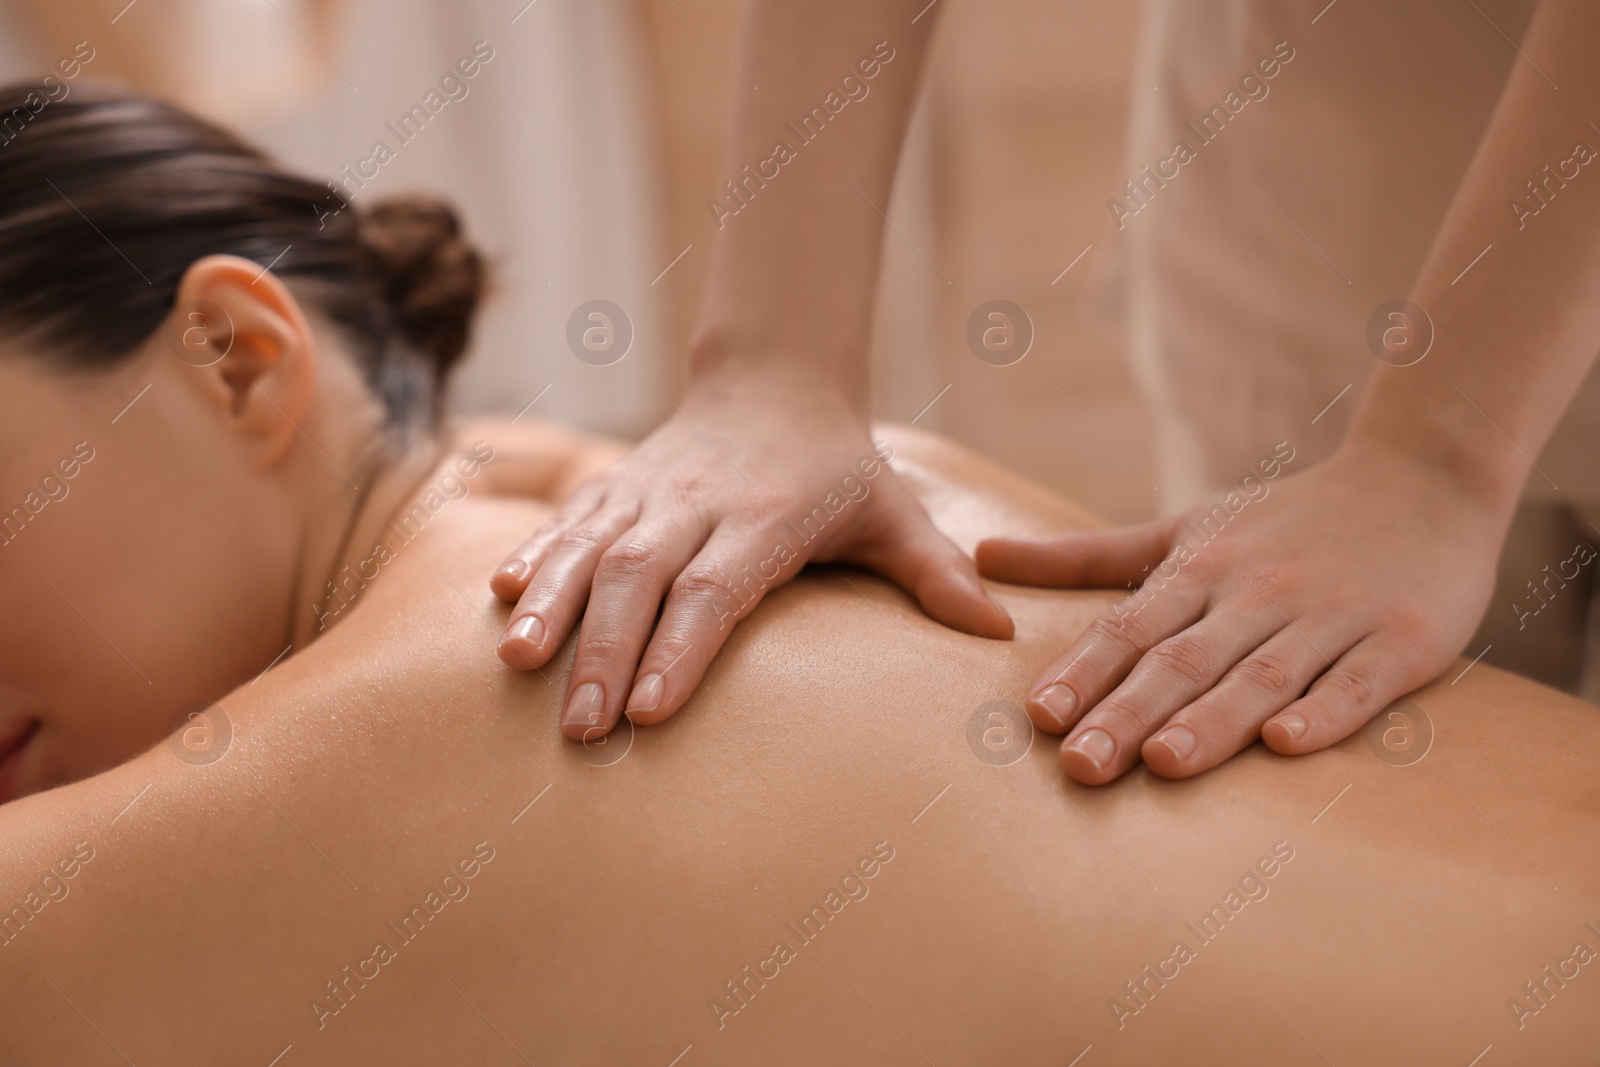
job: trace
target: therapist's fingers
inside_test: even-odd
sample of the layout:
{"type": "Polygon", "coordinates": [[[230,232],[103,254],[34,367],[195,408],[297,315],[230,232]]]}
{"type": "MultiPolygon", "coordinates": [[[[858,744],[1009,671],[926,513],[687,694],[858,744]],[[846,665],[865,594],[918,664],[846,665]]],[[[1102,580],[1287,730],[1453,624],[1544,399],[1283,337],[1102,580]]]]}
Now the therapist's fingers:
{"type": "Polygon", "coordinates": [[[1030,691],[1024,706],[1036,727],[1048,733],[1062,734],[1119,685],[1147,650],[1193,624],[1205,612],[1205,595],[1196,588],[1169,586],[1155,594],[1141,593],[1128,598],[1094,621],[1039,679],[1030,691]]]}
{"type": "Polygon", "coordinates": [[[1294,702],[1262,726],[1260,735],[1268,748],[1283,755],[1300,755],[1320,750],[1348,737],[1389,704],[1428,681],[1430,673],[1407,669],[1416,654],[1414,647],[1396,635],[1380,632],[1367,637],[1343,654],[1311,687],[1304,697],[1294,702]]]}
{"type": "Polygon", "coordinates": [[[1242,598],[1212,608],[1193,625],[1153,645],[1138,660],[1126,678],[1079,720],[1061,748],[1061,761],[1069,776],[1085,784],[1101,784],[1118,776],[1138,762],[1141,745],[1171,717],[1212,688],[1232,666],[1283,627],[1283,619],[1267,605],[1242,598]]]}
{"type": "Polygon", "coordinates": [[[635,521],[637,508],[626,510],[604,508],[564,533],[558,542],[548,550],[540,567],[515,606],[498,649],[499,657],[509,666],[525,670],[540,667],[562,646],[584,608],[601,554],[635,521]]]}
{"type": "Polygon", "coordinates": [[[882,526],[872,537],[838,557],[878,572],[911,593],[930,617],[944,625],[981,637],[1004,640],[1013,638],[1015,626],[1008,613],[989,595],[971,558],[935,527],[922,505],[902,486],[894,485],[888,491],[904,495],[904,499],[880,511],[882,526]]]}
{"type": "Polygon", "coordinates": [[[708,524],[687,513],[668,522],[640,523],[617,538],[599,557],[583,619],[561,719],[562,732],[576,740],[592,740],[610,731],[618,722],[663,597],[671,583],[703,545],[709,532],[708,524]]]}
{"type": "Polygon", "coordinates": [[[791,579],[805,561],[791,552],[774,556],[773,547],[783,536],[779,528],[725,522],[713,532],[703,548],[679,573],[669,589],[662,614],[640,663],[634,684],[623,709],[633,723],[650,726],[665,720],[689,698],[738,622],[747,617],[769,590],[791,579]]]}
{"type": "Polygon", "coordinates": [[[1153,773],[1170,778],[1186,778],[1218,765],[1254,742],[1261,735],[1263,723],[1302,696],[1318,676],[1359,637],[1359,631],[1343,618],[1330,618],[1320,626],[1307,619],[1283,626],[1271,638],[1238,660],[1216,685],[1173,716],[1142,745],[1140,754],[1153,773]]]}
{"type": "Polygon", "coordinates": [[[1173,520],[1162,520],[1141,525],[1102,531],[1075,532],[1044,540],[993,538],[980,542],[975,553],[977,570],[986,577],[1015,584],[1079,588],[1113,588],[1139,582],[1167,556],[1177,528],[1173,520]]]}
{"type": "Polygon", "coordinates": [[[582,485],[557,512],[530,537],[505,557],[490,579],[491,591],[502,600],[514,603],[521,597],[551,549],[574,527],[588,518],[600,507],[604,499],[604,490],[597,482],[582,485]]]}

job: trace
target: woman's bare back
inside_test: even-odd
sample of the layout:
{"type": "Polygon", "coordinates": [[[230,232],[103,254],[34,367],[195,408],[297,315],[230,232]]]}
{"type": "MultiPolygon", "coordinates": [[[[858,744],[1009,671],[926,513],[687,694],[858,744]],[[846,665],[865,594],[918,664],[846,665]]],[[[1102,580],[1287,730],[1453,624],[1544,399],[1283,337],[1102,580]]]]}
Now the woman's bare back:
{"type": "MultiPolygon", "coordinates": [[[[762,1064],[1463,1063],[1562,1063],[1600,1042],[1600,718],[1590,706],[1480,665],[1419,693],[1375,727],[1319,755],[1285,760],[1258,747],[1195,780],[1169,783],[1140,771],[1099,790],[1066,781],[1049,737],[1032,733],[1016,699],[1040,668],[1107,603],[1107,595],[998,588],[1019,634],[1010,644],[967,637],[930,623],[900,591],[854,570],[823,570],[776,591],[737,631],[692,704],[668,723],[581,746],[562,738],[555,722],[569,656],[540,674],[511,672],[494,655],[503,610],[484,589],[483,574],[543,513],[529,504],[473,499],[452,503],[325,638],[220,702],[231,734],[224,757],[205,765],[171,742],[110,773],[1,808],[0,1058],[15,1063],[524,1063],[762,1064]]],[[[964,452],[923,436],[896,435],[897,461],[941,524],[966,546],[987,533],[1040,533],[1088,522],[1081,513],[964,452]]]]}

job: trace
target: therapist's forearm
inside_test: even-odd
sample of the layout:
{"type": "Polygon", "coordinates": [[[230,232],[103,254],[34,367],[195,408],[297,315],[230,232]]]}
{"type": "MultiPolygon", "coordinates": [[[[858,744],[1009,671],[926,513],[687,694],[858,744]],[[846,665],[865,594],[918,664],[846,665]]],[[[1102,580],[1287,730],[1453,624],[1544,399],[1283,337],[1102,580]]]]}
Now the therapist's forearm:
{"type": "Polygon", "coordinates": [[[1431,353],[1412,367],[1379,366],[1356,414],[1346,446],[1398,448],[1431,464],[1502,509],[1510,508],[1531,473],[1531,466],[1600,349],[1600,156],[1600,129],[1600,71],[1591,54],[1600,36],[1600,9],[1589,0],[1544,0],[1531,25],[1510,78],[1416,284],[1411,298],[1429,313],[1438,332],[1431,353]],[[1549,173],[1557,178],[1540,187],[1548,202],[1533,197],[1526,183],[1542,183],[1549,173]],[[1462,276],[1463,269],[1492,244],[1483,258],[1462,276]],[[1512,200],[1525,202],[1526,211],[1513,211],[1512,200]]]}
{"type": "Polygon", "coordinates": [[[706,293],[691,346],[696,379],[726,371],[774,374],[802,386],[839,390],[864,414],[867,390],[866,360],[884,219],[901,145],[917,96],[936,6],[917,17],[924,3],[907,0],[829,0],[800,4],[769,0],[746,0],[735,62],[749,81],[736,76],[734,113],[717,190],[707,210],[717,218],[706,293]],[[827,123],[801,123],[820,108],[827,123]],[[737,197],[721,182],[734,181],[737,197]]]}
{"type": "Polygon", "coordinates": [[[661,723],[682,707],[748,609],[810,561],[855,563],[882,573],[914,596],[932,619],[996,641],[1012,638],[1015,624],[984,588],[971,559],[940,531],[872,444],[869,420],[868,337],[886,201],[914,99],[929,26],[906,0],[748,0],[733,63],[739,72],[723,178],[709,205],[716,228],[704,305],[691,342],[691,380],[673,416],[621,461],[588,480],[556,516],[503,562],[493,581],[498,597],[517,602],[499,649],[506,664],[528,670],[550,663],[575,629],[578,635],[561,722],[566,736],[589,743],[627,718],[639,727],[661,723]],[[859,481],[857,470],[876,483],[816,536],[790,541],[802,520],[859,481]]]}

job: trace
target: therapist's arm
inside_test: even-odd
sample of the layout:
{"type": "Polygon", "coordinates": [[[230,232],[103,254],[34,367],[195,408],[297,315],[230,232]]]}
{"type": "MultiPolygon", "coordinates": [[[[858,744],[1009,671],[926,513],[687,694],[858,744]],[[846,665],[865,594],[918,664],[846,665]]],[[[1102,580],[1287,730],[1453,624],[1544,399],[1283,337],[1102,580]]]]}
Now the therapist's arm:
{"type": "Polygon", "coordinates": [[[1033,687],[1027,706],[1037,726],[1069,737],[1061,753],[1068,774],[1087,784],[1109,781],[1142,760],[1158,774],[1181,778],[1218,764],[1259,737],[1279,754],[1311,753],[1351,734],[1392,701],[1441,674],[1464,647],[1488,604],[1499,549],[1531,466],[1600,349],[1600,136],[1600,70],[1592,56],[1600,35],[1600,7],[1587,0],[1543,0],[1501,98],[1412,292],[1438,329],[1431,351],[1412,367],[1381,366],[1368,384],[1346,439],[1332,459],[1301,474],[1264,484],[1271,492],[1203,530],[1199,520],[1212,506],[1171,521],[1038,543],[998,540],[979,545],[979,568],[990,576],[1038,585],[1145,583],[1137,593],[1087,631],[1033,687]],[[1508,201],[1532,201],[1524,185],[1547,166],[1565,165],[1566,180],[1536,216],[1518,218],[1508,201]],[[1462,270],[1492,243],[1493,249],[1457,282],[1462,270]]]}
{"type": "Polygon", "coordinates": [[[657,723],[681,707],[730,633],[766,591],[792,578],[807,561],[847,560],[877,570],[912,593],[932,618],[985,637],[1010,638],[1011,620],[986,594],[971,561],[942,535],[876,452],[868,432],[868,345],[885,210],[936,12],[909,0],[829,0],[804,4],[751,0],[745,7],[733,81],[736,98],[723,172],[740,187],[738,199],[719,188],[708,286],[692,346],[692,381],[671,418],[624,460],[586,482],[557,516],[507,559],[491,582],[500,597],[517,601],[500,648],[503,661],[520,669],[541,666],[559,650],[582,614],[581,630],[561,726],[570,737],[590,738],[612,729],[624,711],[638,724],[657,723]]]}

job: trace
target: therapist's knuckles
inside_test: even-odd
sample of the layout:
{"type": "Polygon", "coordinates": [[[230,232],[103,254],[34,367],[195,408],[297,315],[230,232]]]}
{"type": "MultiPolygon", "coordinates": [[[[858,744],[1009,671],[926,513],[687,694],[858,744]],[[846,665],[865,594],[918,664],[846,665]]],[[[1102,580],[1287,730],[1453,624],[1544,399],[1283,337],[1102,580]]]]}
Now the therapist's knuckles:
{"type": "Polygon", "coordinates": [[[1335,703],[1349,709],[1355,713],[1375,713],[1384,701],[1380,701],[1380,690],[1376,679],[1369,676],[1366,671],[1335,665],[1325,676],[1317,695],[1321,701],[1335,703]]]}
{"type": "Polygon", "coordinates": [[[1140,586],[1105,613],[1105,623],[1129,643],[1147,649],[1175,634],[1198,619],[1205,612],[1201,609],[1209,597],[1206,587],[1191,574],[1181,573],[1173,580],[1156,587],[1140,586]]]}
{"type": "Polygon", "coordinates": [[[1135,632],[1103,617],[1092,623],[1046,676],[1060,685],[1068,686],[1077,699],[1079,712],[1090,709],[1120,684],[1158,638],[1154,632],[1135,632]]]}
{"type": "Polygon", "coordinates": [[[720,602],[733,587],[727,570],[719,564],[697,560],[684,568],[673,580],[670,586],[670,595],[687,601],[686,607],[703,611],[720,602]]]}
{"type": "Polygon", "coordinates": [[[1141,626],[1136,621],[1133,612],[1123,612],[1124,604],[1114,607],[1112,613],[1099,615],[1091,621],[1074,644],[1075,648],[1104,648],[1123,653],[1128,653],[1147,646],[1141,626]]]}
{"type": "Polygon", "coordinates": [[[1232,667],[1229,672],[1234,682],[1270,698],[1281,698],[1286,702],[1298,696],[1305,686],[1296,681],[1296,666],[1276,655],[1257,652],[1245,657],[1232,667]]]}
{"type": "Polygon", "coordinates": [[[637,617],[636,613],[614,601],[608,604],[591,604],[590,611],[579,634],[572,670],[573,681],[601,681],[620,710],[620,702],[626,694],[649,635],[649,623],[637,617]]]}
{"type": "Polygon", "coordinates": [[[664,568],[661,542],[657,537],[635,534],[619,536],[602,551],[597,564],[595,582],[654,584],[660,582],[664,568]]]}
{"type": "Polygon", "coordinates": [[[573,554],[586,555],[603,553],[617,537],[618,533],[633,521],[633,517],[615,512],[599,515],[577,525],[565,532],[560,541],[560,549],[573,554]]]}
{"type": "Polygon", "coordinates": [[[1216,649],[1204,638],[1183,632],[1159,642],[1147,652],[1139,665],[1161,675],[1163,681],[1177,684],[1182,690],[1196,693],[1208,688],[1223,674],[1225,667],[1216,649]]]}

